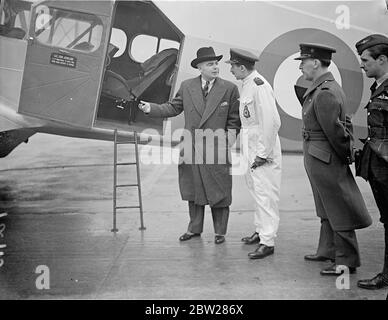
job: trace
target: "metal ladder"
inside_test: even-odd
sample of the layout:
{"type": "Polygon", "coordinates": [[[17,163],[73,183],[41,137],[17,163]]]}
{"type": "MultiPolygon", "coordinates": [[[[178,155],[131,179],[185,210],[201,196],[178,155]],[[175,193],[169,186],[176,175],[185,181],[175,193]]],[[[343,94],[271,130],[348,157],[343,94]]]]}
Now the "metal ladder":
{"type": "Polygon", "coordinates": [[[116,214],[118,209],[125,209],[140,208],[140,217],[141,225],[139,230],[145,230],[144,222],[143,217],[143,210],[141,189],[140,168],[139,163],[138,140],[138,136],[136,130],[134,133],[135,152],[136,162],[125,162],[117,163],[117,146],[123,144],[134,144],[129,141],[118,141],[118,132],[116,128],[114,131],[114,162],[113,185],[113,227],[111,230],[113,233],[118,231],[116,224],[116,214]],[[117,188],[126,188],[128,187],[138,187],[138,195],[139,205],[135,206],[117,206],[117,188]],[[136,165],[137,179],[137,183],[127,184],[117,184],[117,166],[130,166],[132,165],[136,165]]]}

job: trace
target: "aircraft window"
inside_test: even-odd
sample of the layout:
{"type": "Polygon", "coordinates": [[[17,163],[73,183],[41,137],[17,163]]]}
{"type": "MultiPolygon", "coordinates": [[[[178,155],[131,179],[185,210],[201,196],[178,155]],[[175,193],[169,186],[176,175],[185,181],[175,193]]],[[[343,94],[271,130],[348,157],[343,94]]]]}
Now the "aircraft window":
{"type": "Polygon", "coordinates": [[[23,39],[26,33],[27,28],[26,24],[21,25],[21,17],[19,12],[17,10],[19,9],[15,5],[15,3],[8,0],[0,0],[0,35],[19,39],[23,39]]]}
{"type": "Polygon", "coordinates": [[[6,25],[6,24],[11,22],[12,17],[15,13],[11,6],[9,2],[5,0],[0,0],[0,24],[2,25],[6,25]]]}
{"type": "Polygon", "coordinates": [[[144,35],[139,35],[134,38],[131,43],[130,54],[131,58],[136,61],[141,63],[145,61],[155,54],[160,52],[163,50],[173,48],[179,49],[180,44],[178,42],[165,39],[159,39],[156,37],[142,34],[144,35]]]}
{"type": "Polygon", "coordinates": [[[130,54],[132,59],[138,62],[143,62],[155,54],[157,51],[158,38],[152,36],[146,35],[138,35],[132,40],[130,54]]]}
{"type": "Polygon", "coordinates": [[[101,43],[103,27],[101,22],[96,16],[88,14],[50,8],[49,11],[38,13],[35,20],[35,36],[38,42],[52,46],[89,52],[92,52],[98,49],[101,43]]]}
{"type": "Polygon", "coordinates": [[[18,13],[15,20],[15,25],[13,26],[21,28],[26,31],[28,30],[28,28],[27,24],[30,19],[30,11],[25,10],[18,12],[18,13]]]}
{"type": "Polygon", "coordinates": [[[127,44],[127,37],[124,31],[120,29],[114,28],[112,30],[110,41],[110,43],[114,45],[120,49],[115,53],[114,57],[113,55],[114,58],[121,56],[124,52],[126,48],[127,44]]]}

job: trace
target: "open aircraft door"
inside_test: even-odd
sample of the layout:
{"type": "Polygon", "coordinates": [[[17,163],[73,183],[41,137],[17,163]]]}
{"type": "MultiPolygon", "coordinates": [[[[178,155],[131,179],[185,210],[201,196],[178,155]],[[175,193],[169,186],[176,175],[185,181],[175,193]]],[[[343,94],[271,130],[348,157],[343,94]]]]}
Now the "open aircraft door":
{"type": "Polygon", "coordinates": [[[105,57],[109,42],[111,21],[114,12],[114,1],[55,1],[45,1],[35,4],[32,11],[24,73],[19,108],[20,113],[82,127],[92,127],[100,94],[100,90],[105,64],[105,57]]]}

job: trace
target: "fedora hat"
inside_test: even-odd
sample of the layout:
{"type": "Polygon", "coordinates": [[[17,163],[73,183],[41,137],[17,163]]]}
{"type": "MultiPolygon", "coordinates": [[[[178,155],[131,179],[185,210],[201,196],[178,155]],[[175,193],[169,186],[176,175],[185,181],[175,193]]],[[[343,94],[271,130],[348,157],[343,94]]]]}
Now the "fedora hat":
{"type": "Polygon", "coordinates": [[[215,60],[219,61],[222,59],[223,55],[216,56],[216,55],[213,48],[211,47],[203,47],[199,49],[198,48],[197,54],[197,58],[196,58],[191,62],[191,66],[194,68],[197,68],[198,63],[200,63],[206,61],[210,61],[215,60]]]}

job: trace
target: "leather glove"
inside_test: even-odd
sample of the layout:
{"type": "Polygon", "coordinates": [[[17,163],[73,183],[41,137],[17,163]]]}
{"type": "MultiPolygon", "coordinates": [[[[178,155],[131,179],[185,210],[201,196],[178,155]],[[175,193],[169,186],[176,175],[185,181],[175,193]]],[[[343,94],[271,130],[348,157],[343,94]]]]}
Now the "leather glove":
{"type": "Polygon", "coordinates": [[[147,114],[148,113],[152,110],[151,109],[150,103],[144,101],[140,101],[138,106],[140,110],[147,114]]]}
{"type": "Polygon", "coordinates": [[[265,164],[267,161],[268,163],[267,159],[259,157],[260,156],[256,156],[256,157],[251,167],[251,169],[256,169],[256,168],[261,166],[265,164]]]}

